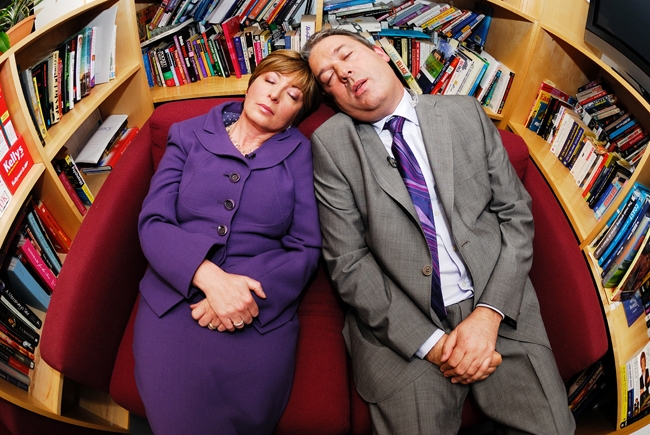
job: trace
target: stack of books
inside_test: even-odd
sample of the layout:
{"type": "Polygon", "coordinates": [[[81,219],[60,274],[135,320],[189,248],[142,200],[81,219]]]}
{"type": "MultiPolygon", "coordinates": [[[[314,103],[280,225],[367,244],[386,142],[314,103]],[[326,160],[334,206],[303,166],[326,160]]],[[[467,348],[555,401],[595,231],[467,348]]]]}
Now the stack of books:
{"type": "Polygon", "coordinates": [[[567,389],[569,408],[576,419],[586,411],[595,405],[600,397],[602,392],[606,386],[603,363],[598,361],[581,372],[568,382],[567,389]]]}
{"type": "Polygon", "coordinates": [[[650,342],[641,349],[622,366],[620,368],[620,384],[621,392],[620,397],[622,404],[621,408],[624,413],[622,420],[621,427],[624,427],[646,416],[650,411],[650,369],[648,366],[648,358],[650,358],[650,342]]]}
{"type": "Polygon", "coordinates": [[[650,191],[643,185],[635,183],[626,197],[600,233],[591,244],[588,252],[595,264],[599,265],[601,282],[608,300],[612,302],[629,299],[645,284],[648,278],[648,268],[650,264],[650,247],[647,236],[650,225],[650,191]]]}
{"type": "Polygon", "coordinates": [[[35,351],[40,342],[40,330],[42,326],[42,313],[48,310],[51,294],[55,291],[57,278],[61,268],[61,261],[58,255],[67,253],[72,242],[59,225],[43,202],[29,198],[19,212],[0,251],[0,261],[2,265],[2,275],[0,279],[0,377],[19,388],[28,391],[31,384],[30,372],[34,367],[35,351]]]}
{"type": "Polygon", "coordinates": [[[32,66],[21,71],[19,75],[28,110],[43,145],[45,145],[48,135],[48,129],[59,122],[62,116],[69,112],[84,97],[88,95],[96,84],[103,83],[115,78],[115,26],[116,6],[102,13],[86,27],[65,41],[54,51],[48,54],[32,66]],[[97,46],[108,47],[106,50],[96,51],[97,46]]]}

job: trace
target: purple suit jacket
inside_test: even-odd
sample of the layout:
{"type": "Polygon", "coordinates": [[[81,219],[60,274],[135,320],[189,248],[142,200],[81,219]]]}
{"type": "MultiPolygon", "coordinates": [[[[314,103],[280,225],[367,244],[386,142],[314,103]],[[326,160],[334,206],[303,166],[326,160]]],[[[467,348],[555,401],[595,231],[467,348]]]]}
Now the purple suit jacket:
{"type": "Polygon", "coordinates": [[[276,134],[259,148],[252,159],[243,157],[230,141],[224,127],[222,111],[241,113],[242,103],[234,102],[216,106],[207,114],[172,125],[169,132],[167,149],[154,176],[139,219],[139,233],[143,251],[150,264],[140,284],[141,295],[160,317],[182,300],[198,300],[201,292],[191,284],[194,272],[206,257],[228,272],[245,275],[260,281],[267,297],[264,301],[255,297],[261,313],[253,324],[262,333],[277,328],[292,319],[297,309],[299,295],[316,268],[321,244],[317,207],[314,195],[311,149],[308,139],[294,127],[276,134]]]}

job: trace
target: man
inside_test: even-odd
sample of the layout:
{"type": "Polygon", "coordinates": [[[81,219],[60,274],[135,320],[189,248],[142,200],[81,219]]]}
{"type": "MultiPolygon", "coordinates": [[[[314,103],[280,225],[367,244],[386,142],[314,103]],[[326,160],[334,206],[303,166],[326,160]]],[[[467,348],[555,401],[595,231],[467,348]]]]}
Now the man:
{"type": "Polygon", "coordinates": [[[361,396],[369,403],[375,434],[457,434],[462,406],[470,389],[486,415],[505,433],[572,434],[576,426],[567,406],[565,390],[548,343],[534,290],[527,275],[532,261],[533,225],[529,198],[509,162],[497,131],[474,97],[415,96],[406,91],[390,67],[388,55],[358,35],[340,30],[327,30],[313,35],[302,51],[318,81],[342,111],[317,129],[312,137],[316,189],[324,242],[323,252],[335,286],[350,308],[343,333],[353,360],[354,378],[361,396]]]}

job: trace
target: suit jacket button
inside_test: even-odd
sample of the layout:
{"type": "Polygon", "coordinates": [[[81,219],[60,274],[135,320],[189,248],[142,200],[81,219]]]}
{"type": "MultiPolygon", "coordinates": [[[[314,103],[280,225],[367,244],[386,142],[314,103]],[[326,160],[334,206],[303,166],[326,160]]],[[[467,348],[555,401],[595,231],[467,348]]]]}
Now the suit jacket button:
{"type": "Polygon", "coordinates": [[[230,199],[229,199],[224,202],[224,206],[226,210],[230,211],[234,209],[235,205],[234,201],[230,199]]]}
{"type": "Polygon", "coordinates": [[[225,236],[228,231],[228,230],[227,226],[223,225],[219,225],[217,229],[217,231],[220,236],[225,236]]]}
{"type": "Polygon", "coordinates": [[[229,176],[230,181],[234,183],[237,183],[240,179],[240,175],[236,173],[231,173],[229,176]]]}
{"type": "Polygon", "coordinates": [[[427,265],[423,267],[422,272],[425,276],[430,276],[432,273],[432,266],[428,265],[427,265]]]}

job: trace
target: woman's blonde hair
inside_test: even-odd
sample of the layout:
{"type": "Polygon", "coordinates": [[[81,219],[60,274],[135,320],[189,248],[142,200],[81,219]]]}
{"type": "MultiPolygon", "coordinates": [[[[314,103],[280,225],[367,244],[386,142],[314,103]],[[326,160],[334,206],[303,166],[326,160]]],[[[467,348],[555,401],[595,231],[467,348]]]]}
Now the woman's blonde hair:
{"type": "Polygon", "coordinates": [[[286,75],[294,75],[295,85],[302,91],[303,97],[303,106],[293,122],[294,126],[298,124],[310,114],[317,109],[321,101],[321,91],[319,86],[309,67],[308,62],[301,58],[300,53],[294,50],[281,49],[272,52],[261,61],[255,69],[249,80],[248,87],[261,75],[268,72],[274,72],[286,75]]]}

